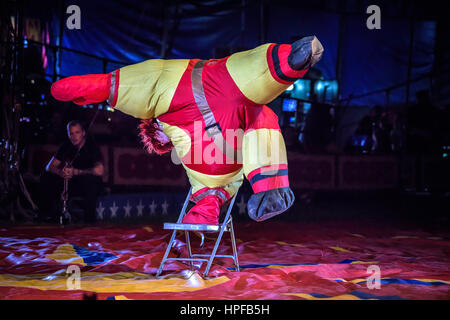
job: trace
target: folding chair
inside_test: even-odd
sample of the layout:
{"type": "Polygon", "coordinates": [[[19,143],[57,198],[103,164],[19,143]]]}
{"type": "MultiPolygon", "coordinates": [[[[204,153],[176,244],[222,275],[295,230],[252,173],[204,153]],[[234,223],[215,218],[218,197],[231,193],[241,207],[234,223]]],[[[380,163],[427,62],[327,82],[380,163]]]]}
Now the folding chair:
{"type": "MultiPolygon", "coordinates": [[[[186,210],[192,190],[191,186],[178,219],[176,223],[164,223],[164,230],[173,230],[171,238],[162,261],[155,277],[159,277],[163,269],[165,262],[170,260],[189,261],[191,270],[193,270],[193,261],[208,261],[207,266],[202,277],[206,277],[211,267],[213,261],[215,257],[226,258],[232,258],[236,267],[236,270],[239,271],[239,265],[232,219],[231,212],[237,195],[237,191],[236,193],[229,203],[225,217],[222,222],[217,225],[197,224],[183,224],[181,222],[186,213],[186,210]],[[211,254],[193,254],[192,251],[189,234],[190,231],[197,232],[218,232],[218,236],[211,254]],[[176,234],[178,230],[183,230],[185,234],[189,257],[187,258],[168,258],[171,249],[175,243],[176,234]],[[230,232],[231,241],[232,245],[233,255],[220,255],[216,254],[218,248],[224,232],[230,232]]],[[[204,239],[202,234],[202,245],[204,239]]]]}

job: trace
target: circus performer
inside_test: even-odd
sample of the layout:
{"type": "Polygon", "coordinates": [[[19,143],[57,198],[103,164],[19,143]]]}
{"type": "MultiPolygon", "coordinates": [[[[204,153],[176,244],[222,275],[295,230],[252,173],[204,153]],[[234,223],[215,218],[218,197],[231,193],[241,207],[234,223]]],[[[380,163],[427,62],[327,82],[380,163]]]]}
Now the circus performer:
{"type": "Polygon", "coordinates": [[[195,204],[183,219],[182,223],[203,224],[218,224],[220,209],[238,190],[245,176],[249,181],[254,193],[250,198],[247,205],[249,217],[257,221],[262,221],[286,211],[294,202],[294,195],[289,186],[286,150],[276,114],[266,105],[283,92],[321,59],[323,48],[316,36],[307,36],[291,44],[268,43],[247,51],[235,53],[225,58],[205,60],[193,59],[153,59],[120,68],[110,73],[73,76],[57,81],[52,85],[51,93],[57,100],[68,101],[81,105],[106,101],[114,108],[141,120],[140,135],[148,151],[162,154],[174,150],[186,171],[193,189],[191,199],[195,204]]]}

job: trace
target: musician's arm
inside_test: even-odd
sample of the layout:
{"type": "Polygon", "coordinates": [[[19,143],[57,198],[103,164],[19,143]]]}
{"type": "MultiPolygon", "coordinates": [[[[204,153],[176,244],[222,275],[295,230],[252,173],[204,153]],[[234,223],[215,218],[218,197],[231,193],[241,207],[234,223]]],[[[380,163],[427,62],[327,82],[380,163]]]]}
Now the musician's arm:
{"type": "Polygon", "coordinates": [[[62,168],[61,170],[62,164],[61,166],[62,162],[54,157],[52,157],[46,167],[46,171],[49,172],[53,173],[61,177],[65,176],[64,175],[62,168]]]}
{"type": "Polygon", "coordinates": [[[74,175],[89,175],[102,176],[104,172],[104,167],[102,163],[101,162],[97,162],[94,166],[94,167],[87,169],[74,169],[73,171],[74,175]]]}

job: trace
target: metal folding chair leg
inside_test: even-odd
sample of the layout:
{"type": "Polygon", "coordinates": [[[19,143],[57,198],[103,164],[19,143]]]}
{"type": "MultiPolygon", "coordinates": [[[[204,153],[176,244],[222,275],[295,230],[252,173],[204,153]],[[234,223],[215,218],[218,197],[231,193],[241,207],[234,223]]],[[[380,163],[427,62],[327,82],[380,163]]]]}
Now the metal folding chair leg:
{"type": "Polygon", "coordinates": [[[233,254],[237,273],[238,272],[240,271],[238,258],[236,242],[235,237],[233,225],[231,216],[230,219],[230,236],[232,244],[233,254]]]}
{"type": "Polygon", "coordinates": [[[192,187],[189,192],[179,216],[177,223],[164,223],[164,229],[173,230],[171,238],[162,261],[156,275],[157,278],[162,272],[165,262],[170,260],[189,261],[191,270],[193,269],[193,261],[205,261],[207,264],[203,277],[206,277],[210,270],[213,260],[217,257],[232,258],[235,264],[237,272],[239,269],[239,264],[234,231],[231,213],[237,194],[234,195],[229,204],[227,210],[226,215],[222,223],[218,225],[192,224],[186,224],[180,223],[186,213],[186,209],[192,189],[192,187]],[[217,232],[219,233],[214,246],[213,250],[211,254],[193,254],[192,251],[189,234],[190,231],[197,231],[217,232]],[[183,230],[185,233],[189,258],[168,258],[170,251],[174,244],[177,230],[183,230]],[[223,236],[224,232],[230,232],[231,241],[232,245],[233,255],[217,255],[217,251],[223,236]]]}
{"type": "MultiPolygon", "coordinates": [[[[189,231],[185,231],[186,242],[187,244],[189,257],[191,260],[192,256],[192,251],[190,241],[189,231]]],[[[193,262],[194,261],[189,261],[190,263],[190,270],[192,270],[194,269],[193,262]]]]}
{"type": "MultiPolygon", "coordinates": [[[[177,230],[175,228],[172,233],[171,238],[162,261],[156,275],[157,278],[161,273],[163,268],[171,249],[173,245],[174,239],[175,239],[177,230]]],[[[187,206],[189,202],[189,198],[192,191],[192,187],[191,187],[186,198],[179,216],[177,223],[181,223],[182,218],[184,217],[187,206]]]]}

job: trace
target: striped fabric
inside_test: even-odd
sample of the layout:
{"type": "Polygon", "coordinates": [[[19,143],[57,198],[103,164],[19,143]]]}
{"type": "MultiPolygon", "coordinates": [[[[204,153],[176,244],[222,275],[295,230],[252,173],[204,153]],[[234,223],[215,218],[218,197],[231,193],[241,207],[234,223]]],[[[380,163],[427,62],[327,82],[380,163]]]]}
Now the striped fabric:
{"type": "Polygon", "coordinates": [[[118,89],[120,74],[120,69],[117,69],[111,73],[111,81],[110,94],[108,99],[107,102],[113,107],[116,105],[117,101],[118,93],[118,89]]]}
{"type": "Polygon", "coordinates": [[[256,193],[278,188],[289,187],[288,172],[288,168],[286,164],[281,164],[279,165],[272,165],[260,168],[253,171],[247,177],[254,192],[256,193]]]}
{"type": "Polygon", "coordinates": [[[268,48],[267,55],[267,59],[269,67],[270,72],[274,79],[281,83],[286,84],[292,84],[298,79],[304,76],[308,69],[304,70],[295,70],[290,67],[288,63],[288,57],[291,51],[291,45],[285,44],[273,44],[268,48]]]}
{"type": "Polygon", "coordinates": [[[228,192],[225,190],[221,188],[211,189],[206,187],[201,189],[193,194],[192,193],[191,200],[195,202],[196,202],[200,200],[209,195],[215,195],[221,198],[223,202],[227,201],[231,198],[228,192]]]}

